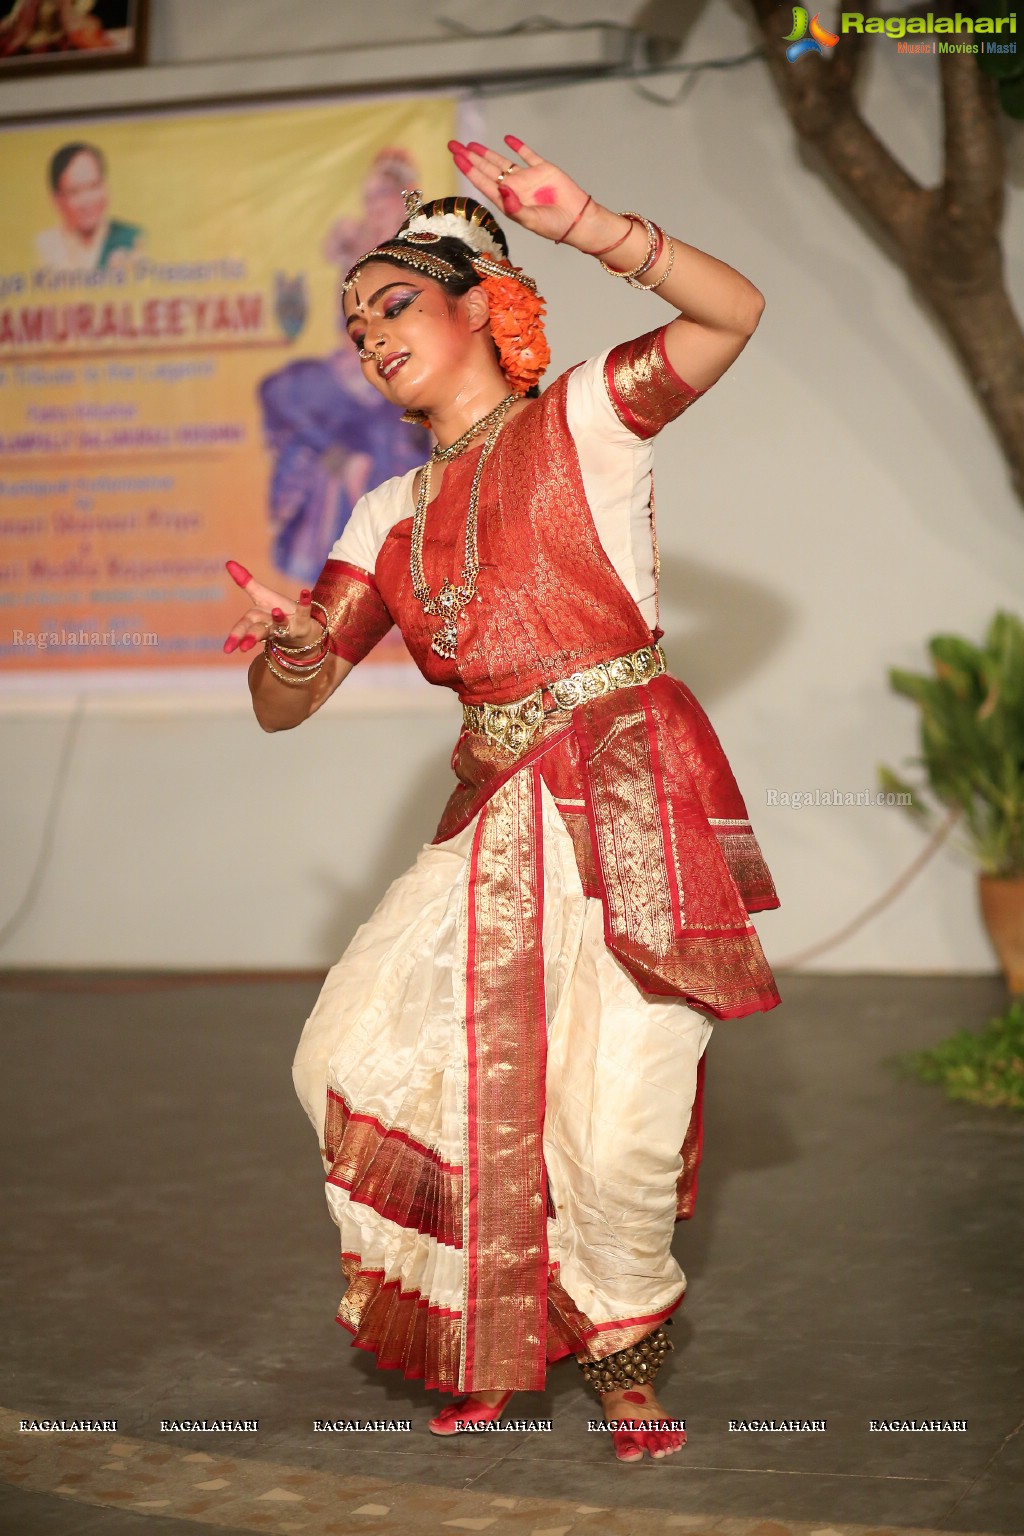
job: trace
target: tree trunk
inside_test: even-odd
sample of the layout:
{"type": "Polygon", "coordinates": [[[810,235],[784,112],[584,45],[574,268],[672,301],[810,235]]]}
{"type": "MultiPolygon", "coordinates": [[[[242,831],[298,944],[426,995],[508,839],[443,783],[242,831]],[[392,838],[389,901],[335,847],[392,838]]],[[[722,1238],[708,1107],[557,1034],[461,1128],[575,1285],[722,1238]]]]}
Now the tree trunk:
{"type": "MultiPolygon", "coordinates": [[[[853,97],[867,39],[858,33],[843,36],[832,57],[809,57],[791,64],[785,57],[785,33],[791,29],[793,10],[769,0],[748,0],[765,47],[766,61],[784,106],[800,139],[813,147],[824,167],[869,218],[912,286],[949,338],[1001,446],[1018,499],[1024,504],[1024,334],[1006,285],[1000,235],[1005,191],[1005,158],[997,88],[972,55],[939,55],[943,113],[944,179],[934,188],[924,188],[911,177],[864,120],[853,97]]],[[[932,4],[930,11],[949,14],[944,4],[932,4]]]]}

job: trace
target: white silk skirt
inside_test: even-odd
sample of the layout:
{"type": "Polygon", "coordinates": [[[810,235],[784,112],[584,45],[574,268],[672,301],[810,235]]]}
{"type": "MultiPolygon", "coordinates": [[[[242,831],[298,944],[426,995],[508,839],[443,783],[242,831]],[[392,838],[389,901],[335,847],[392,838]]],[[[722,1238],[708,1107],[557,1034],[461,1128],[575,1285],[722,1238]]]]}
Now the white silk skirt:
{"type": "Polygon", "coordinates": [[[638,1340],[669,1316],[684,1296],[686,1278],[671,1252],[682,1156],[711,1021],[680,1000],[645,995],[604,944],[603,904],[582,891],[572,841],[537,767],[525,768],[500,786],[467,827],[444,843],[424,846],[412,868],[396,880],[330,972],[301,1036],[292,1068],[296,1091],[319,1137],[330,1214],[339,1228],[346,1290],[337,1318],[379,1362],[444,1391],[544,1388],[547,1363],[569,1353],[595,1360],[638,1340]]]}

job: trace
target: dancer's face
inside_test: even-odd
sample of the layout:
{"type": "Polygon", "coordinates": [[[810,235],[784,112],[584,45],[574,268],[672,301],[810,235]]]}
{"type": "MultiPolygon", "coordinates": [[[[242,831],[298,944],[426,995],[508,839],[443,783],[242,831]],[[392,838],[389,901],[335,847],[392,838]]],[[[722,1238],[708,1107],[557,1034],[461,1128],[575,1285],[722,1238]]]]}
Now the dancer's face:
{"type": "Polygon", "coordinates": [[[470,358],[474,335],[488,325],[486,298],[478,289],[452,299],[436,280],[385,262],[371,262],[362,267],[343,301],[347,332],[354,346],[374,355],[361,361],[364,375],[387,398],[406,408],[436,407],[453,397],[470,358]]]}

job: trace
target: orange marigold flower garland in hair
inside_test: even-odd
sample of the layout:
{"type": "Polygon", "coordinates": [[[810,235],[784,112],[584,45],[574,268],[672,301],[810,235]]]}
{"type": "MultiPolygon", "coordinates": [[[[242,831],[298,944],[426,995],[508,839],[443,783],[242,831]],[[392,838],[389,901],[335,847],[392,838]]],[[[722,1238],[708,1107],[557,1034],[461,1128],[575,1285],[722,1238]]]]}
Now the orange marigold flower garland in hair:
{"type": "Polygon", "coordinates": [[[502,262],[508,269],[510,276],[482,275],[481,284],[488,297],[490,313],[490,330],[499,352],[501,366],[513,389],[523,395],[539,381],[550,361],[550,351],[543,328],[545,302],[540,294],[531,291],[513,275],[518,270],[510,263],[502,262]]]}

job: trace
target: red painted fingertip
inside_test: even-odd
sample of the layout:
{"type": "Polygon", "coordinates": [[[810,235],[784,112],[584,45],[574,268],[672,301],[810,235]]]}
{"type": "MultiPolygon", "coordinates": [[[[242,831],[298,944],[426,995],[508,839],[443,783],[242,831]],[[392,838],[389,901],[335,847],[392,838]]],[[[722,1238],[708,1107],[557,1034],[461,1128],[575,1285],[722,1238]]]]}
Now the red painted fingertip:
{"type": "Polygon", "coordinates": [[[511,214],[520,210],[522,206],[521,201],[514,191],[503,183],[500,183],[498,188],[505,211],[511,214]]]}
{"type": "Polygon", "coordinates": [[[452,139],[447,142],[448,149],[453,153],[457,151],[462,150],[464,146],[458,140],[452,139]]]}
{"type": "Polygon", "coordinates": [[[280,621],[286,618],[285,612],[278,607],[275,607],[271,610],[273,619],[280,621]]]}
{"type": "Polygon", "coordinates": [[[311,589],[303,589],[300,593],[298,601],[300,606],[306,606],[310,603],[311,597],[311,589]]]}
{"type": "Polygon", "coordinates": [[[485,146],[475,141],[470,141],[466,147],[473,152],[481,156],[486,155],[487,151],[485,146]]]}
{"type": "Polygon", "coordinates": [[[239,641],[233,636],[229,635],[224,643],[223,650],[225,654],[230,654],[237,648],[239,641]]]}
{"type": "Polygon", "coordinates": [[[251,573],[242,565],[238,562],[233,560],[226,561],[226,568],[233,580],[241,586],[245,586],[252,578],[251,573]]]}
{"type": "Polygon", "coordinates": [[[523,144],[522,140],[512,135],[505,135],[505,142],[508,144],[517,152],[522,148],[523,144]]]}
{"type": "Polygon", "coordinates": [[[469,158],[462,154],[454,154],[453,158],[458,169],[464,174],[468,173],[472,168],[472,163],[469,158]]]}
{"type": "Polygon", "coordinates": [[[247,634],[239,643],[239,648],[243,651],[247,651],[253,648],[257,644],[256,637],[247,634]]]}

